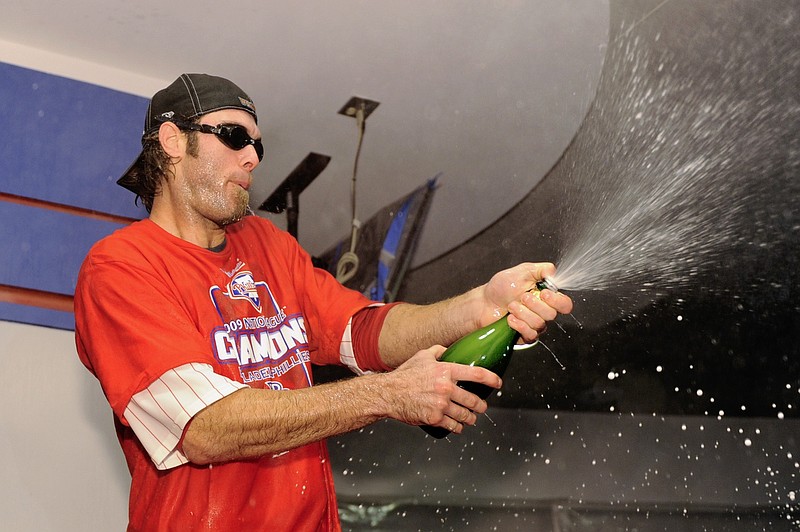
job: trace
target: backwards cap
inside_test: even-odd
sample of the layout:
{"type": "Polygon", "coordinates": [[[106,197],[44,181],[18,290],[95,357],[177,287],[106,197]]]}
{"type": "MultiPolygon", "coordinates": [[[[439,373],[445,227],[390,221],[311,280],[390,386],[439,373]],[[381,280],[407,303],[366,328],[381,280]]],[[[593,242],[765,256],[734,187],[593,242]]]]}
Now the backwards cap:
{"type": "MultiPolygon", "coordinates": [[[[182,75],[167,87],[157,92],[150,101],[145,118],[142,140],[150,133],[160,127],[161,123],[174,120],[190,121],[199,116],[223,109],[239,109],[249,113],[258,122],[255,106],[249,96],[239,87],[227,79],[206,74],[191,73],[182,75]]],[[[140,164],[142,157],[141,153],[134,162],[117,182],[121,186],[135,193],[139,192],[136,180],[131,174],[131,170],[140,164]]]]}

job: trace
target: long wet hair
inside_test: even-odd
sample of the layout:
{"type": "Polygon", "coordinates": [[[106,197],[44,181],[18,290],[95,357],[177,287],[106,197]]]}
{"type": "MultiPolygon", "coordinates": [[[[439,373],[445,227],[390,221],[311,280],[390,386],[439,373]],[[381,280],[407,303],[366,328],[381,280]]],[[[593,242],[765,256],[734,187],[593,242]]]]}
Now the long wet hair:
{"type": "MultiPolygon", "coordinates": [[[[136,165],[129,170],[129,178],[136,183],[136,202],[141,201],[148,213],[151,212],[154,199],[160,193],[163,183],[173,175],[174,161],[164,150],[159,141],[159,128],[142,136],[142,153],[136,165]]],[[[187,136],[187,154],[196,157],[199,151],[196,131],[183,131],[187,136]]],[[[185,120],[186,122],[199,123],[199,117],[191,120],[185,120]]]]}

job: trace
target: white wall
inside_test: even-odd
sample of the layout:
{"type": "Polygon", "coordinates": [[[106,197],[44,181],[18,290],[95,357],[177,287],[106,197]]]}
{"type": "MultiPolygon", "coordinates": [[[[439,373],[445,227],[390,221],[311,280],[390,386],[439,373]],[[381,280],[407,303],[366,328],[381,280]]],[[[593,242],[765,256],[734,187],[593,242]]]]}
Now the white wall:
{"type": "Polygon", "coordinates": [[[0,351],[6,363],[0,375],[0,503],[0,529],[19,531],[51,531],[124,530],[127,522],[127,499],[130,478],[114,432],[112,414],[98,383],[80,363],[75,349],[73,332],[0,321],[0,351]]]}
{"type": "Polygon", "coordinates": [[[172,80],[158,79],[94,63],[77,58],[39,49],[0,39],[0,61],[7,63],[109,88],[148,98],[163,87],[172,80]]]}

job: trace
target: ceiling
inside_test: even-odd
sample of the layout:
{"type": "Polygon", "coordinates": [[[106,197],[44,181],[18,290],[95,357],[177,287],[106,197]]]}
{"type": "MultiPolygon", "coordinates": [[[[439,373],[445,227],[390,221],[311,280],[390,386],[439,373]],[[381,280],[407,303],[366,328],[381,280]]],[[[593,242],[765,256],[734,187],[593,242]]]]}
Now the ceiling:
{"type": "MultiPolygon", "coordinates": [[[[351,212],[351,183],[358,137],[355,119],[337,113],[353,95],[381,102],[368,119],[357,175],[356,214],[361,221],[438,173],[442,174],[414,263],[428,262],[483,230],[512,208],[554,165],[575,135],[593,100],[608,42],[609,2],[586,1],[566,3],[556,0],[489,2],[358,1],[238,2],[234,9],[219,2],[79,0],[75,2],[27,2],[5,7],[0,23],[0,59],[149,97],[183,72],[209,72],[233,79],[254,98],[267,151],[251,193],[251,204],[255,210],[310,151],[332,156],[330,165],[300,196],[299,241],[314,255],[322,252],[349,233],[351,212]],[[33,64],[42,52],[47,59],[33,64]]],[[[285,228],[285,217],[261,212],[285,228]]]]}

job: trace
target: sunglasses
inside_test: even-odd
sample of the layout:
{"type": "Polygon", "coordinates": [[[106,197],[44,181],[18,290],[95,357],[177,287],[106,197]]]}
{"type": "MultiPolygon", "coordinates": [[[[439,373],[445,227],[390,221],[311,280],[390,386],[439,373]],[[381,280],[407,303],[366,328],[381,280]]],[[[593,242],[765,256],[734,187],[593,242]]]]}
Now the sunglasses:
{"type": "Polygon", "coordinates": [[[207,124],[197,124],[185,122],[173,122],[182,130],[189,130],[209,134],[213,134],[224,144],[228,147],[237,151],[241,150],[250,145],[254,147],[259,161],[263,160],[264,150],[263,145],[261,140],[251,138],[243,126],[235,124],[220,124],[216,126],[212,126],[207,124]]]}

